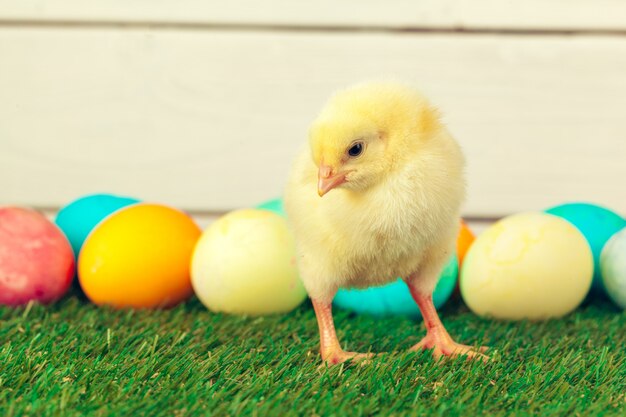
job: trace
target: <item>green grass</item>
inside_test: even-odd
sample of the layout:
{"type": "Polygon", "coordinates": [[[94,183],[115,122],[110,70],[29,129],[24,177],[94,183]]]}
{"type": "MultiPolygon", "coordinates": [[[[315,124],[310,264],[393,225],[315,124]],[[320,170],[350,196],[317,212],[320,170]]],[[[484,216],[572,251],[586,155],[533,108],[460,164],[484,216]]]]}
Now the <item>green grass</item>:
{"type": "Polygon", "coordinates": [[[210,313],[195,300],[167,311],[119,311],[96,307],[73,295],[52,306],[13,309],[0,307],[0,416],[166,415],[170,416],[203,415],[411,415],[440,416],[505,415],[626,416],[626,314],[605,303],[590,304],[563,319],[537,323],[526,322],[510,323],[479,319],[456,302],[443,309],[442,316],[451,334],[463,342],[492,345],[493,361],[486,364],[459,359],[437,362],[427,353],[410,354],[403,351],[417,341],[424,331],[421,324],[405,319],[376,319],[336,312],[339,337],[349,349],[393,352],[380,356],[368,365],[346,364],[331,368],[320,366],[315,315],[307,303],[289,315],[249,318],[210,313]]]}

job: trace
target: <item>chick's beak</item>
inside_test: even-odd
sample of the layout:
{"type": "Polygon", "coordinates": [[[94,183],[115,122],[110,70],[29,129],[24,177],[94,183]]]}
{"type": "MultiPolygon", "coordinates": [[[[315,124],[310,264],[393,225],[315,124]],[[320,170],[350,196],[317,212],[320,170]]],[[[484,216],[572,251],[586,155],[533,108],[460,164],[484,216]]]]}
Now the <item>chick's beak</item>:
{"type": "Polygon", "coordinates": [[[332,167],[322,164],[319,169],[318,180],[318,193],[320,197],[324,196],[327,193],[334,188],[346,182],[346,173],[341,173],[333,175],[332,172],[332,167]]]}

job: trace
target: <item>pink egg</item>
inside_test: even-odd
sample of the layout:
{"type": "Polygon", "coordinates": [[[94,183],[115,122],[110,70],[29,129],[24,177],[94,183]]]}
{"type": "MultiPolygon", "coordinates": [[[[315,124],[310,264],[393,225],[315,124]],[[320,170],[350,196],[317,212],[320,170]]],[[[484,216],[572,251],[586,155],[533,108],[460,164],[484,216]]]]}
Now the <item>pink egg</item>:
{"type": "Polygon", "coordinates": [[[73,253],[70,245],[63,233],[40,213],[30,209],[15,207],[0,207],[0,304],[11,305],[17,305],[24,304],[32,300],[44,303],[48,303],[58,299],[67,291],[71,284],[74,274],[75,263],[73,253]]]}

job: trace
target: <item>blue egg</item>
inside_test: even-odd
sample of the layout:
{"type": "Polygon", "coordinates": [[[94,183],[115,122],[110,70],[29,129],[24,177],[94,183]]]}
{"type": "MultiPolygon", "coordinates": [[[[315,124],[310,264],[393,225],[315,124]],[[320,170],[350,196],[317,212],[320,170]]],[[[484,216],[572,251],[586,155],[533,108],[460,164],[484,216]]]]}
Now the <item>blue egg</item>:
{"type": "MultiPolygon", "coordinates": [[[[360,313],[378,316],[406,316],[412,318],[417,318],[421,317],[420,311],[412,297],[405,282],[400,277],[397,281],[383,286],[364,289],[342,289],[338,291],[333,302],[336,306],[360,313]]],[[[433,294],[434,305],[439,308],[449,299],[455,288],[458,274],[458,263],[456,254],[449,261],[443,271],[433,294]]]]}
{"type": "Polygon", "coordinates": [[[120,209],[140,201],[134,198],[117,196],[109,194],[95,194],[82,197],[72,202],[61,209],[57,215],[55,221],[57,225],[66,235],[71,245],[77,260],[81,248],[86,238],[95,226],[107,216],[120,209]]]}
{"type": "Polygon", "coordinates": [[[259,205],[255,208],[261,209],[268,210],[280,215],[286,218],[286,214],[284,210],[282,199],[278,198],[276,199],[270,200],[259,205]]]}
{"type": "Polygon", "coordinates": [[[626,226],[626,220],[614,212],[598,205],[587,203],[569,203],[550,208],[546,212],[563,218],[567,220],[579,229],[579,230],[586,238],[592,250],[594,261],[594,272],[592,290],[603,292],[605,291],[602,281],[600,266],[600,256],[603,248],[607,241],[617,232],[626,226]]]}

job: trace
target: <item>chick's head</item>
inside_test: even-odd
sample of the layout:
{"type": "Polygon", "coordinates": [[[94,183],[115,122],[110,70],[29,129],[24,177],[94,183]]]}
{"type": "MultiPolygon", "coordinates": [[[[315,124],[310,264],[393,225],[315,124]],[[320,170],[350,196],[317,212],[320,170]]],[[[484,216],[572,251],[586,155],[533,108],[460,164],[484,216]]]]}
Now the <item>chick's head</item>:
{"type": "Polygon", "coordinates": [[[309,138],[313,159],[319,170],[318,193],[322,196],[331,190],[338,187],[356,191],[362,191],[379,183],[391,172],[408,159],[414,157],[419,150],[440,127],[437,112],[420,93],[405,85],[393,83],[370,83],[357,86],[341,91],[331,98],[311,127],[309,138]]]}

